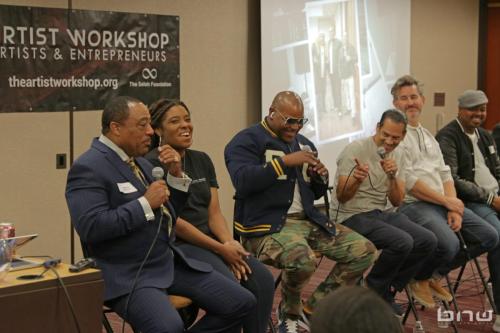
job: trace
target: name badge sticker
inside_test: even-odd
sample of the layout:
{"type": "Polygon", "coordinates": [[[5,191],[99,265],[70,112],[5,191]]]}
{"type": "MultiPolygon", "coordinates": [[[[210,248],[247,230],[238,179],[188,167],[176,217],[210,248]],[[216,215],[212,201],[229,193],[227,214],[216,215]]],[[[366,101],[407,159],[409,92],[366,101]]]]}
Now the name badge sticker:
{"type": "Polygon", "coordinates": [[[121,193],[127,194],[137,192],[137,189],[129,182],[125,182],[127,183],[117,183],[118,188],[121,193]]]}

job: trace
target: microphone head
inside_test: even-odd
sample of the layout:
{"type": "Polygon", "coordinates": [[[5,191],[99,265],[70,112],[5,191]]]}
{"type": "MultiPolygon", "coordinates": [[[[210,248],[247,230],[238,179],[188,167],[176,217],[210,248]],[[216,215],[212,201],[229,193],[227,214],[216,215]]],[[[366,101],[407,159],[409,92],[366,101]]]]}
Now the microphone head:
{"type": "Polygon", "coordinates": [[[380,157],[381,159],[385,159],[386,153],[386,151],[384,147],[378,147],[377,149],[377,153],[380,157]]]}
{"type": "Polygon", "coordinates": [[[154,167],[152,170],[152,176],[155,180],[155,181],[163,179],[164,175],[164,170],[160,167],[154,167]]]}
{"type": "Polygon", "coordinates": [[[301,150],[304,151],[309,152],[313,152],[310,146],[308,145],[301,145],[301,150]]]}

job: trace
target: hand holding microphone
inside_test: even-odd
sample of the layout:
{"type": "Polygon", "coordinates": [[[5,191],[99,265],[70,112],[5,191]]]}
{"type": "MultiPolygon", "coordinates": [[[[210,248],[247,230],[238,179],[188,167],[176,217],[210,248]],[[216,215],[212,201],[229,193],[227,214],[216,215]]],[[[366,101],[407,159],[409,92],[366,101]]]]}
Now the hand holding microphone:
{"type": "Polygon", "coordinates": [[[377,149],[377,153],[380,157],[381,159],[380,163],[384,171],[387,175],[389,179],[394,179],[395,176],[398,170],[397,164],[396,164],[395,160],[388,158],[387,157],[387,153],[384,147],[378,147],[377,149]]]}
{"type": "Polygon", "coordinates": [[[312,151],[311,147],[308,145],[304,145],[301,147],[302,151],[309,152],[313,154],[314,154],[315,164],[310,163],[310,165],[308,169],[308,174],[310,171],[312,178],[316,177],[320,176],[319,177],[323,183],[327,184],[328,182],[328,171],[324,165],[317,157],[317,152],[312,151]]]}
{"type": "Polygon", "coordinates": [[[155,209],[159,207],[168,200],[170,193],[163,178],[164,174],[163,168],[159,167],[155,167],[152,171],[152,175],[155,180],[154,182],[150,184],[144,196],[149,203],[152,209],[155,209]]]}

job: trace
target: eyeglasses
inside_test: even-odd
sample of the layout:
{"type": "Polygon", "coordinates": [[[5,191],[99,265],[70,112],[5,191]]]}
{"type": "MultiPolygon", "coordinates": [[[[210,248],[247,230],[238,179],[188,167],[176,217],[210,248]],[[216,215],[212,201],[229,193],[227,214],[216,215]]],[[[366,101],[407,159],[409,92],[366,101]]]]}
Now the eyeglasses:
{"type": "Polygon", "coordinates": [[[301,118],[285,117],[278,109],[274,108],[273,109],[283,118],[284,122],[285,127],[286,126],[290,126],[297,125],[300,127],[304,126],[308,121],[308,118],[301,118]]]}

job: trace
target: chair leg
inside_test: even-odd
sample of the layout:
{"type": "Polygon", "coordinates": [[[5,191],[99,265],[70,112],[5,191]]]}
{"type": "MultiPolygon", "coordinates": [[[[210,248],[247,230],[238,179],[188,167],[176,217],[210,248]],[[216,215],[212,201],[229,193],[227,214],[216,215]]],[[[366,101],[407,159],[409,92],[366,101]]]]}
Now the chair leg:
{"type": "MultiPolygon", "coordinates": [[[[458,307],[458,304],[456,300],[455,293],[456,289],[452,287],[448,274],[446,274],[445,277],[449,291],[452,296],[452,300],[455,310],[458,313],[460,311],[458,307]]],[[[457,283],[455,284],[457,287],[457,284],[460,280],[457,279],[457,283]]],[[[461,272],[463,273],[462,270],[461,272]]]]}
{"type": "Polygon", "coordinates": [[[102,322],[104,327],[106,331],[106,333],[113,333],[113,330],[109,322],[105,313],[103,311],[102,317],[103,315],[102,322]]]}
{"type": "Polygon", "coordinates": [[[454,285],[453,288],[453,293],[456,293],[457,290],[462,277],[466,267],[467,263],[466,261],[461,267],[461,268],[458,275],[454,285]]]}
{"type": "MultiPolygon", "coordinates": [[[[485,279],[478,261],[476,257],[472,258],[472,259],[476,267],[482,283],[484,289],[487,296],[492,309],[495,314],[498,314],[495,303],[494,302],[493,297],[491,293],[488,289],[487,282],[485,279]]],[[[457,234],[459,238],[463,248],[466,252],[467,256],[467,258],[470,262],[471,258],[469,251],[468,253],[468,248],[460,231],[458,231],[457,234]]]]}
{"type": "Polygon", "coordinates": [[[487,282],[482,271],[478,261],[477,258],[473,258],[474,263],[477,269],[485,292],[487,296],[489,302],[494,313],[496,314],[498,313],[496,307],[493,297],[489,289],[488,288],[487,282]]]}
{"type": "MultiPolygon", "coordinates": [[[[456,333],[458,333],[458,329],[455,320],[453,320],[452,319],[451,324],[453,328],[453,331],[456,333]]],[[[448,302],[447,302],[443,300],[441,301],[446,311],[449,311],[450,309],[448,302]]],[[[455,308],[456,306],[456,302],[453,294],[453,300],[455,304],[455,308]]],[[[452,286],[448,285],[450,289],[451,292],[451,287],[452,286]]]]}
{"type": "Polygon", "coordinates": [[[420,325],[423,329],[423,326],[418,314],[417,310],[415,306],[413,297],[412,297],[408,288],[409,287],[405,287],[405,291],[409,302],[409,306],[405,313],[402,324],[404,325],[405,324],[411,310],[412,314],[413,313],[415,320],[415,326],[420,325]]]}
{"type": "MultiPolygon", "coordinates": [[[[274,283],[274,287],[275,293],[277,289],[278,290],[280,284],[282,280],[282,276],[283,272],[281,271],[280,271],[274,283]]],[[[272,317],[270,317],[269,320],[269,328],[271,333],[275,333],[277,332],[276,328],[272,319],[272,317]]],[[[279,308],[280,304],[278,304],[278,310],[276,311],[276,315],[279,316],[279,308]]],[[[277,322],[279,321],[279,318],[276,318],[277,322]]]]}
{"type": "Polygon", "coordinates": [[[189,305],[189,306],[181,308],[177,310],[182,319],[184,324],[184,328],[187,330],[195,321],[197,317],[200,308],[193,303],[189,305]]]}

